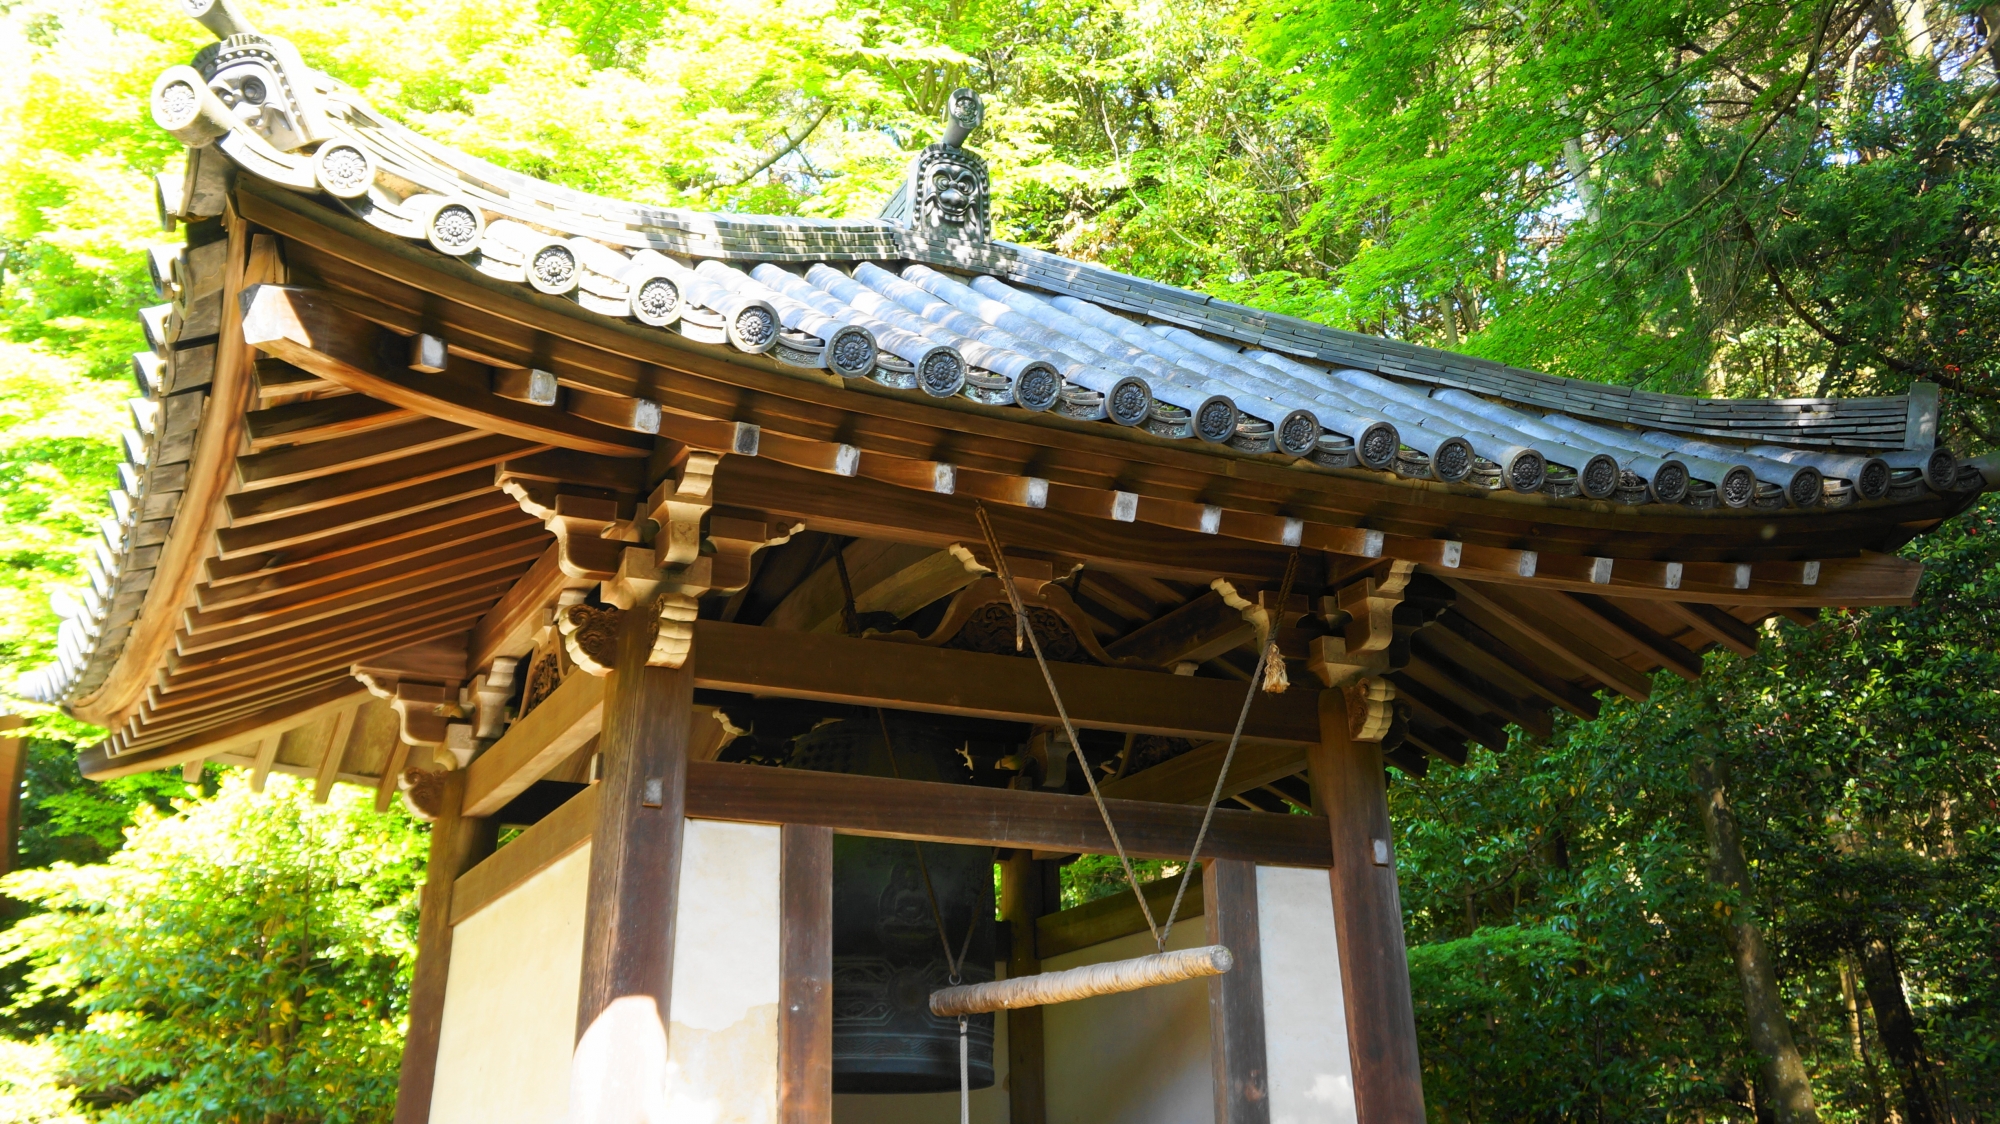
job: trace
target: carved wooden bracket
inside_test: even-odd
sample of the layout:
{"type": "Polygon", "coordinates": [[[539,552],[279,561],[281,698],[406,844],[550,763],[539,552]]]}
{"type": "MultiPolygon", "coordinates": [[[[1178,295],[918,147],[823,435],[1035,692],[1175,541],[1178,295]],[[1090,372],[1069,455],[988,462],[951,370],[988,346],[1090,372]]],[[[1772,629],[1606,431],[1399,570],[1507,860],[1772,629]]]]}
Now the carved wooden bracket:
{"type": "Polygon", "coordinates": [[[1388,680],[1381,678],[1369,678],[1344,688],[1350,738],[1362,742],[1380,742],[1389,736],[1396,720],[1394,702],[1396,695],[1395,688],[1388,680]]]}
{"type": "Polygon", "coordinates": [[[660,570],[689,565],[700,559],[701,523],[713,503],[713,476],[721,454],[702,450],[689,450],[685,458],[646,500],[644,515],[660,525],[654,543],[655,564],[660,570]]]}
{"type": "Polygon", "coordinates": [[[1407,665],[1409,657],[1409,637],[1428,619],[1422,606],[1405,603],[1405,594],[1416,565],[1402,560],[1391,561],[1385,574],[1362,578],[1321,599],[1323,619],[1342,634],[1317,637],[1310,646],[1306,666],[1328,688],[1345,688],[1407,665]]]}
{"type": "Polygon", "coordinates": [[[648,665],[677,668],[683,665],[692,648],[694,623],[697,618],[698,602],[694,596],[668,591],[660,593],[652,604],[656,630],[648,659],[648,665]]]}
{"type": "Polygon", "coordinates": [[[613,607],[598,607],[576,603],[561,610],[557,622],[568,654],[578,669],[595,676],[608,676],[615,665],[617,637],[621,611],[613,607]]]}
{"type": "Polygon", "coordinates": [[[717,509],[710,514],[708,538],[714,548],[709,586],[711,591],[732,593],[747,586],[751,577],[751,563],[756,553],[766,548],[784,544],[804,527],[804,522],[794,519],[776,520],[757,512],[748,512],[731,509],[717,509]]]}
{"type": "Polygon", "coordinates": [[[519,661],[516,657],[496,657],[490,666],[479,673],[474,682],[461,692],[460,703],[462,709],[472,710],[476,715],[474,737],[483,740],[497,739],[504,731],[507,720],[507,702],[513,695],[519,661]]]}
{"type": "Polygon", "coordinates": [[[405,770],[398,779],[398,786],[405,804],[413,816],[425,822],[435,822],[442,813],[445,778],[449,770],[427,770],[413,767],[405,770]]]}
{"type": "Polygon", "coordinates": [[[357,665],[350,671],[372,694],[387,701],[400,718],[400,740],[413,747],[434,749],[446,743],[450,720],[457,717],[457,692],[455,684],[402,680],[394,672],[357,665]]]}

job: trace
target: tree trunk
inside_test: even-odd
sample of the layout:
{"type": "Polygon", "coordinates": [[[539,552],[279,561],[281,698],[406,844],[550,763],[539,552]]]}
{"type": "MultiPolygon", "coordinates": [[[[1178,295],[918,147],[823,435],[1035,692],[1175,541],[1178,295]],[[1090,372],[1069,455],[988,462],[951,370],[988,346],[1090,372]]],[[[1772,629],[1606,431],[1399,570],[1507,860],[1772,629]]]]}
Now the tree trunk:
{"type": "Polygon", "coordinates": [[[1904,990],[1893,944],[1887,938],[1873,937],[1864,941],[1859,949],[1864,987],[1874,1012],[1877,1031],[1898,1078],[1902,1092],[1904,1124],[1937,1124],[1939,1118],[1931,1095],[1929,1067],[1904,990]]]}
{"type": "Polygon", "coordinates": [[[1725,917],[1724,934],[1732,952],[1744,997],[1749,1041],[1762,1060],[1763,1079],[1758,1090],[1759,1108],[1768,1103],[1773,1124],[1817,1124],[1818,1116],[1812,1091],[1786,1017],[1772,959],[1750,904],[1753,895],[1738,828],[1726,798],[1726,790],[1711,761],[1700,760],[1692,770],[1701,792],[1698,804],[1710,851],[1709,876],[1718,888],[1732,892],[1738,901],[1725,917]]]}
{"type": "Polygon", "coordinates": [[[1886,1124],[1888,1115],[1874,1064],[1867,1048],[1861,1024],[1858,1000],[1859,990],[1855,970],[1844,955],[1840,960],[1839,972],[1852,1052],[1857,1064],[1861,1067],[1870,1102],[1870,1120],[1875,1124],[1886,1124]]]}

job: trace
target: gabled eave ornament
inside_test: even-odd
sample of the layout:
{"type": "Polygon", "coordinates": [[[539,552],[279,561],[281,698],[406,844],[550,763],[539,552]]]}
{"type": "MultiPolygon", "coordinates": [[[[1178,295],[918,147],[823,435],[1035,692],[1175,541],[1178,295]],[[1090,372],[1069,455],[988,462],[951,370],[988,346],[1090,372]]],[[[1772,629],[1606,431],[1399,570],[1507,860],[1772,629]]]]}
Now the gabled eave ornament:
{"type": "Polygon", "coordinates": [[[963,146],[969,135],[983,123],[984,109],[978,92],[966,87],[955,88],[946,101],[944,134],[939,141],[924,148],[911,159],[904,181],[882,210],[881,217],[902,222],[912,247],[923,251],[921,257],[934,258],[940,254],[966,265],[981,261],[991,254],[991,181],[984,159],[963,146]]]}

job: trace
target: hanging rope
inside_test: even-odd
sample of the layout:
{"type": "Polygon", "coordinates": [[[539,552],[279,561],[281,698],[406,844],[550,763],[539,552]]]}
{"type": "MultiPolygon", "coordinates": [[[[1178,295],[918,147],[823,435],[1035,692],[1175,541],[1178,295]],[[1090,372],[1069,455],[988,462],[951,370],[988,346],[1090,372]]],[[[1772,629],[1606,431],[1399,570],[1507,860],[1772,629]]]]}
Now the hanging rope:
{"type": "Polygon", "coordinates": [[[1158,942],[1162,952],[1187,890],[1196,862],[1224,788],[1234,756],[1238,749],[1250,706],[1260,687],[1274,693],[1284,687],[1273,688],[1266,669],[1275,662],[1281,680],[1283,664],[1276,636],[1284,617],[1296,574],[1300,555],[1296,549],[1287,563],[1276,608],[1276,618],[1269,621],[1270,634],[1267,643],[1261,645],[1258,665],[1251,675],[1250,683],[1191,852],[1158,942]]]}
{"type": "Polygon", "coordinates": [[[1143,917],[1158,946],[1164,948],[1164,939],[1143,892],[1082,749],[1078,735],[1068,715],[1046,659],[1012,578],[999,542],[983,503],[975,502],[975,511],[1000,580],[1016,616],[1018,649],[1020,639],[1024,634],[1035,657],[1089,790],[1099,812],[1124,873],[1136,897],[1143,917]]]}

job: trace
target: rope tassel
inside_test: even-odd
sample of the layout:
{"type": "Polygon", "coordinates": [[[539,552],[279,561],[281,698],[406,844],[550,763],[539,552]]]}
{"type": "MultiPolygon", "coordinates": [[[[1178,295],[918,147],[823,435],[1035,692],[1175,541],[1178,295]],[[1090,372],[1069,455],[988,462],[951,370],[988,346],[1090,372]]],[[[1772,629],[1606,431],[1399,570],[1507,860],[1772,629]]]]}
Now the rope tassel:
{"type": "Polygon", "coordinates": [[[940,989],[931,994],[930,1011],[941,1017],[960,1016],[1043,1005],[1118,993],[1226,973],[1234,967],[1233,955],[1226,946],[1216,945],[1167,952],[1005,980],[940,989]]]}

